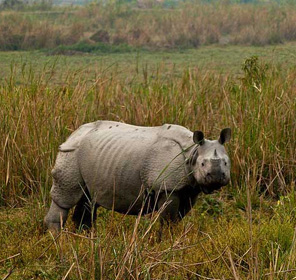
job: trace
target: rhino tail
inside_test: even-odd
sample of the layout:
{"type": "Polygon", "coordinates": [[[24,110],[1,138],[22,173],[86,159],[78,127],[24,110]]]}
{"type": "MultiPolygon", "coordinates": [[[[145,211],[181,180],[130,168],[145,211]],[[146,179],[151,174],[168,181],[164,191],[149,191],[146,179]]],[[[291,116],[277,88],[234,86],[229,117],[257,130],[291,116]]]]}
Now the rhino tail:
{"type": "Polygon", "coordinates": [[[58,148],[60,152],[69,152],[74,151],[78,148],[77,147],[68,145],[65,143],[63,143],[63,144],[58,147],[60,148],[58,148]]]}

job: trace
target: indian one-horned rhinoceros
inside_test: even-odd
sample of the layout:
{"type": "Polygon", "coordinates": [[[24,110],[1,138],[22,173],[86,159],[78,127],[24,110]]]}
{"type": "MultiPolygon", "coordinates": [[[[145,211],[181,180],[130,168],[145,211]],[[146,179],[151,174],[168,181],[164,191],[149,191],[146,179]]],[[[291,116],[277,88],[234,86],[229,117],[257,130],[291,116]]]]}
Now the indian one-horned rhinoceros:
{"type": "Polygon", "coordinates": [[[75,224],[91,226],[93,216],[87,206],[87,201],[91,201],[93,205],[99,206],[122,213],[130,214],[149,213],[162,207],[166,203],[165,209],[160,213],[162,220],[177,221],[183,218],[190,210],[194,204],[197,196],[201,192],[208,194],[228,184],[230,177],[230,161],[223,144],[229,141],[231,136],[231,131],[228,127],[221,131],[219,139],[211,141],[205,139],[201,131],[192,132],[182,126],[165,124],[157,127],[146,127],[136,126],[110,121],[98,121],[83,125],[78,129],[59,147],[59,151],[53,171],[53,185],[51,191],[52,203],[49,211],[45,218],[45,223],[49,229],[59,230],[62,224],[66,221],[69,209],[76,205],[73,217],[75,224]]]}

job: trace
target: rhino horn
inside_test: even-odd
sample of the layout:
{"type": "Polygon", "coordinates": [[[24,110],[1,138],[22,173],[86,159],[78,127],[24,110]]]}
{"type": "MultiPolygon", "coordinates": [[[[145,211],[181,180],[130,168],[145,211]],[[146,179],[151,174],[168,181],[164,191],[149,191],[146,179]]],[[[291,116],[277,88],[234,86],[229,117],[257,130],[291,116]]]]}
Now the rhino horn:
{"type": "Polygon", "coordinates": [[[214,157],[210,159],[211,163],[215,165],[215,166],[220,164],[221,160],[218,156],[216,149],[214,151],[214,157]]]}
{"type": "Polygon", "coordinates": [[[216,150],[215,148],[214,154],[214,158],[218,158],[218,155],[216,150]]]}

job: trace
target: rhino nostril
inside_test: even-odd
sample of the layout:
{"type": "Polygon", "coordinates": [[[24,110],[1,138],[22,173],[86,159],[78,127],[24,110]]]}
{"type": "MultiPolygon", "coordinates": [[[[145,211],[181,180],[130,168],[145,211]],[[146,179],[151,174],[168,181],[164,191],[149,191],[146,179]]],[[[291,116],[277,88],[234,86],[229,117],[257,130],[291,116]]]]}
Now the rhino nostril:
{"type": "Polygon", "coordinates": [[[211,173],[208,172],[207,175],[209,178],[211,175],[211,173]]]}

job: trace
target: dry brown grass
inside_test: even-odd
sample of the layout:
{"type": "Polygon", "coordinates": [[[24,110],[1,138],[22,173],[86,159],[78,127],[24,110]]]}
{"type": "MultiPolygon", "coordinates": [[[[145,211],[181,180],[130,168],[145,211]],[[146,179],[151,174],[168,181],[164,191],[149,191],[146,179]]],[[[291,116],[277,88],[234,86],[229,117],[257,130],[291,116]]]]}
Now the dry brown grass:
{"type": "Polygon", "coordinates": [[[100,42],[114,44],[126,44],[137,47],[162,48],[197,47],[201,45],[218,44],[234,44],[257,45],[275,44],[296,40],[296,12],[294,6],[262,5],[215,4],[185,3],[174,9],[157,8],[153,9],[136,9],[130,5],[109,4],[105,5],[92,5],[71,10],[64,10],[52,12],[33,13],[27,12],[0,12],[0,48],[4,50],[53,48],[60,45],[69,45],[84,41],[89,43],[100,42]],[[97,33],[103,36],[92,36],[97,33]]]}

